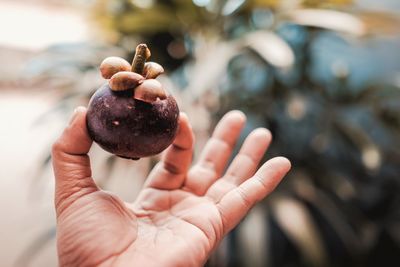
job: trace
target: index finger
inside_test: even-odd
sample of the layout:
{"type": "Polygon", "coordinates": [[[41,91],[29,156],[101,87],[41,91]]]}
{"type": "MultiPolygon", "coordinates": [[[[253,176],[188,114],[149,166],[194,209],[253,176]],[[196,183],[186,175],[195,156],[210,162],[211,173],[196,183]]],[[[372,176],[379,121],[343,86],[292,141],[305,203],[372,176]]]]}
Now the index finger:
{"type": "Polygon", "coordinates": [[[205,146],[199,158],[199,160],[189,173],[189,174],[184,186],[187,190],[199,195],[203,195],[208,189],[221,175],[230,157],[236,143],[245,124],[246,116],[241,111],[233,110],[224,115],[217,125],[210,139],[205,146]]]}
{"type": "Polygon", "coordinates": [[[184,181],[187,171],[191,164],[192,160],[193,151],[194,135],[187,116],[185,113],[181,113],[179,119],[179,126],[176,138],[170,147],[168,147],[163,156],[162,159],[153,170],[148,179],[145,186],[168,190],[180,188],[184,181]]]}

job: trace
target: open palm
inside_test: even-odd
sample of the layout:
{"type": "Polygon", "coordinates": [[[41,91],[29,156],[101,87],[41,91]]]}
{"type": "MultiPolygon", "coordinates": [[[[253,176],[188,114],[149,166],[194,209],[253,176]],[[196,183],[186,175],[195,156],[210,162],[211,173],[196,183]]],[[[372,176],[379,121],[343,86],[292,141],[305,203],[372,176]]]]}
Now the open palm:
{"type": "Polygon", "coordinates": [[[246,214],[252,206],[271,192],[290,168],[289,160],[279,157],[264,163],[257,171],[257,167],[271,140],[271,134],[265,129],[256,129],[246,139],[241,149],[227,169],[226,165],[245,122],[245,117],[241,112],[235,111],[228,113],[222,118],[195,165],[191,169],[194,137],[186,115],[180,115],[178,134],[174,142],[165,152],[162,160],[153,170],[138,197],[134,203],[125,203],[115,196],[98,188],[91,177],[90,162],[87,155],[92,143],[87,133],[85,120],[86,116],[86,108],[78,108],[70,124],[53,147],[53,162],[56,179],[57,238],[60,266],[202,266],[222,239],[246,214]]]}

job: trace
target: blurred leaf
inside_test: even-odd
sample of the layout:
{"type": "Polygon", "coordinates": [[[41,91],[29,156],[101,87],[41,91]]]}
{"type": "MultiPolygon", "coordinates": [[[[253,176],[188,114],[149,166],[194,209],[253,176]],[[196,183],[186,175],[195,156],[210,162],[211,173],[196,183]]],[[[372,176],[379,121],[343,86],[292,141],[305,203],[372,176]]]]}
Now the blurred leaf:
{"type": "Polygon", "coordinates": [[[303,0],[302,3],[303,6],[310,7],[334,7],[345,6],[350,4],[354,1],[352,0],[326,0],[322,1],[318,0],[303,0]]]}
{"type": "Polygon", "coordinates": [[[369,11],[371,12],[361,12],[357,13],[357,17],[359,17],[363,22],[368,30],[369,33],[379,34],[383,34],[392,35],[400,33],[400,18],[396,13],[375,12],[369,11]]]}
{"type": "Polygon", "coordinates": [[[125,13],[116,20],[117,27],[119,28],[121,32],[139,32],[148,34],[156,32],[168,30],[177,27],[177,23],[173,23],[178,21],[175,14],[171,13],[168,9],[161,6],[156,7],[158,8],[152,8],[150,12],[143,10],[137,10],[130,12],[125,13]]]}
{"type": "Polygon", "coordinates": [[[211,90],[215,90],[215,88],[226,69],[229,62],[232,57],[238,53],[238,47],[235,43],[229,42],[223,42],[219,40],[199,40],[197,41],[198,45],[194,57],[196,59],[190,67],[188,77],[190,77],[189,82],[186,88],[187,92],[193,95],[194,98],[200,97],[204,91],[211,90]]]}
{"type": "Polygon", "coordinates": [[[341,131],[355,146],[361,150],[364,147],[373,146],[373,142],[372,141],[366,132],[365,132],[359,127],[349,122],[345,121],[341,118],[337,118],[335,121],[335,125],[337,126],[337,129],[341,131]]]}
{"type": "Polygon", "coordinates": [[[222,15],[226,16],[230,15],[236,11],[244,4],[245,4],[246,0],[227,0],[224,5],[222,9],[222,15]]]}
{"type": "Polygon", "coordinates": [[[244,220],[240,225],[238,229],[239,248],[238,249],[243,256],[244,260],[243,267],[261,267],[266,266],[269,258],[269,253],[271,244],[268,244],[268,237],[269,227],[267,218],[268,212],[260,205],[256,205],[249,213],[244,220]]]}
{"type": "Polygon", "coordinates": [[[285,14],[289,20],[301,25],[314,27],[327,29],[329,30],[341,32],[359,36],[365,35],[367,33],[367,29],[362,21],[356,17],[347,13],[332,10],[316,9],[300,9],[292,11],[285,14]]]}
{"type": "Polygon", "coordinates": [[[297,246],[303,256],[305,261],[311,266],[327,266],[327,257],[323,241],[310,213],[309,212],[306,206],[292,198],[285,196],[281,197],[276,197],[271,204],[272,212],[280,226],[287,235],[297,246]]]}
{"type": "Polygon", "coordinates": [[[280,0],[252,0],[251,2],[255,3],[254,4],[254,6],[261,7],[270,7],[274,8],[279,6],[282,1],[280,0]]]}
{"type": "Polygon", "coordinates": [[[292,66],[294,62],[294,53],[290,47],[281,37],[276,34],[272,32],[263,31],[259,31],[248,34],[244,37],[244,43],[254,50],[265,60],[272,65],[279,68],[288,68],[292,66]]]}
{"type": "Polygon", "coordinates": [[[314,206],[326,219],[334,229],[345,246],[348,252],[352,254],[357,255],[361,252],[361,243],[358,237],[355,232],[349,224],[346,218],[347,217],[335,204],[328,195],[321,190],[317,188],[310,183],[303,180],[301,180],[294,183],[294,189],[297,194],[303,199],[307,201],[310,205],[314,206]]]}

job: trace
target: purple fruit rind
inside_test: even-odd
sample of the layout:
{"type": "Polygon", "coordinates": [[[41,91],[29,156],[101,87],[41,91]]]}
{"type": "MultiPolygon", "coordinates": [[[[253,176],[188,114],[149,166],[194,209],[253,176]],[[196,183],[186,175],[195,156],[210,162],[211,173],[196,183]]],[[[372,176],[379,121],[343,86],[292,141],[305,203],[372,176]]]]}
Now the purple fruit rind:
{"type": "Polygon", "coordinates": [[[90,137],[105,150],[109,152],[125,158],[133,159],[151,156],[159,153],[168,147],[173,141],[176,135],[178,126],[179,108],[174,98],[170,95],[165,99],[156,101],[152,103],[147,103],[133,98],[131,90],[123,92],[115,92],[111,90],[108,84],[105,84],[97,90],[90,100],[87,115],[87,126],[90,137]]]}

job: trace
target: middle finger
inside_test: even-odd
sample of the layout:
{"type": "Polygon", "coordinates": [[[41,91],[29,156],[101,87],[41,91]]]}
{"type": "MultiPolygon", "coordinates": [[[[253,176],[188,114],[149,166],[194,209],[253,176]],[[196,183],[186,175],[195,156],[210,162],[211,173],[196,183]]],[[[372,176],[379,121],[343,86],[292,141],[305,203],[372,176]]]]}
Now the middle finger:
{"type": "Polygon", "coordinates": [[[238,139],[246,121],[245,115],[239,111],[231,111],[226,114],[217,125],[210,139],[205,146],[201,154],[198,162],[189,172],[183,188],[199,195],[203,195],[215,180],[220,177],[230,157],[237,140],[238,139]]]}

